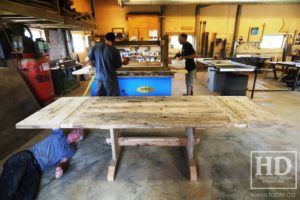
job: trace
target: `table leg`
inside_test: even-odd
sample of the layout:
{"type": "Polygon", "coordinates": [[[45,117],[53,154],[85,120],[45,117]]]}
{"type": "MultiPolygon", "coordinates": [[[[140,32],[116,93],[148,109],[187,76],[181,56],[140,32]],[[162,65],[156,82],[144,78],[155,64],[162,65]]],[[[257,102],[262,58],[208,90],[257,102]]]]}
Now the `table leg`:
{"type": "Polygon", "coordinates": [[[251,99],[253,99],[255,90],[256,83],[257,77],[257,70],[255,70],[254,74],[254,78],[253,85],[251,93],[251,99]]]}
{"type": "Polygon", "coordinates": [[[271,64],[273,71],[275,80],[276,79],[277,81],[278,78],[276,70],[276,65],[275,64],[271,64]]]}
{"type": "Polygon", "coordinates": [[[194,151],[195,140],[194,135],[194,128],[186,128],[185,131],[185,133],[187,137],[188,141],[186,147],[188,157],[188,161],[190,174],[190,181],[197,181],[197,170],[195,162],[193,157],[194,151]]]}
{"type": "Polygon", "coordinates": [[[298,68],[297,67],[296,74],[293,85],[292,90],[293,91],[294,91],[297,85],[298,77],[300,72],[300,68],[298,68]]]}
{"type": "Polygon", "coordinates": [[[109,166],[108,170],[107,179],[109,181],[114,181],[117,169],[119,155],[120,153],[120,148],[118,144],[118,139],[120,135],[119,134],[119,130],[114,129],[110,129],[110,137],[112,152],[112,159],[109,166]]]}

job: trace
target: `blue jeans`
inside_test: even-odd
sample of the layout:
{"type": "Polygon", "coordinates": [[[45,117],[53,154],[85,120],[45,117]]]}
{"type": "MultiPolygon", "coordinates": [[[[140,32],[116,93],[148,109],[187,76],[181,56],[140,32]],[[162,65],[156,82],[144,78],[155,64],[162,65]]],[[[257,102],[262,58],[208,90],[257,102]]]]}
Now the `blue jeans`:
{"type": "Polygon", "coordinates": [[[39,166],[34,157],[31,151],[26,150],[15,154],[6,161],[3,166],[3,171],[0,177],[0,200],[34,200],[38,191],[41,177],[41,172],[39,166]]]}
{"type": "Polygon", "coordinates": [[[96,83],[96,96],[120,96],[119,85],[117,78],[116,80],[111,79],[113,80],[106,81],[95,79],[96,83]]]}

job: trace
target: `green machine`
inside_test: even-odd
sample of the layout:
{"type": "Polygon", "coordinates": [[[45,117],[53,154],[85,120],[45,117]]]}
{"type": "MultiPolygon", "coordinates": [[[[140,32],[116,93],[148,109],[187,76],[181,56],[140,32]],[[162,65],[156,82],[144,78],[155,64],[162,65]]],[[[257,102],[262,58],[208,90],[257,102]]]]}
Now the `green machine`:
{"type": "Polygon", "coordinates": [[[76,88],[80,85],[78,80],[77,80],[76,76],[73,75],[72,72],[77,70],[81,68],[81,65],[76,63],[76,60],[67,60],[56,64],[56,67],[52,68],[51,69],[52,78],[54,86],[55,92],[58,95],[62,94],[67,93],[76,88]]]}

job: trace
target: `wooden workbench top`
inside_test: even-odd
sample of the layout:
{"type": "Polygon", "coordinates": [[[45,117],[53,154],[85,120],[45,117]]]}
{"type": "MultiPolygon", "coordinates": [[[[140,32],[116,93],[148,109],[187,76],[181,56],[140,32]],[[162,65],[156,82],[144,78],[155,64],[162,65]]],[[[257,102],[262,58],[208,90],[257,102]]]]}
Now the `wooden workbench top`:
{"type": "MultiPolygon", "coordinates": [[[[170,70],[172,69],[165,67],[157,67],[153,66],[145,67],[142,66],[138,67],[129,67],[125,66],[118,69],[117,68],[117,72],[118,76],[171,76],[173,77],[175,72],[173,71],[170,70]]],[[[86,74],[95,75],[96,73],[96,69],[93,67],[89,66],[72,72],[73,75],[79,75],[86,74]]]]}
{"type": "Polygon", "coordinates": [[[205,96],[196,96],[190,97],[172,96],[170,97],[67,97],[61,98],[22,121],[15,126],[20,129],[28,129],[71,128],[85,128],[108,129],[115,128],[119,129],[128,128],[185,128],[189,127],[198,128],[222,128],[237,127],[241,128],[254,127],[283,127],[290,126],[279,118],[253,102],[246,97],[227,97],[205,96]]]}

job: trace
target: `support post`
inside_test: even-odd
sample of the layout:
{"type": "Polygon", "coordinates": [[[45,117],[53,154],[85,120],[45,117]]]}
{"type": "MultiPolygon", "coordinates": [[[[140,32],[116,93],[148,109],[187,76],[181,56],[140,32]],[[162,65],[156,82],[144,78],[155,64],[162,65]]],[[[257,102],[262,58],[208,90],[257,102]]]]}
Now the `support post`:
{"type": "Polygon", "coordinates": [[[270,64],[274,75],[274,79],[278,80],[278,78],[276,70],[276,64],[271,64],[273,63],[270,64]]]}
{"type": "Polygon", "coordinates": [[[109,166],[108,170],[107,179],[109,181],[114,181],[117,169],[119,155],[120,153],[120,148],[118,144],[119,132],[119,130],[114,129],[110,129],[111,149],[112,147],[112,159],[109,166]]]}
{"type": "Polygon", "coordinates": [[[161,49],[162,59],[163,67],[168,67],[168,58],[169,50],[168,46],[170,45],[168,45],[169,41],[169,36],[166,34],[165,33],[162,37],[161,45],[161,49]]]}
{"type": "Polygon", "coordinates": [[[239,31],[240,21],[242,9],[242,5],[240,3],[237,7],[235,22],[234,31],[232,43],[230,54],[231,57],[233,57],[235,53],[236,43],[238,39],[238,35],[239,31]]]}
{"type": "Polygon", "coordinates": [[[297,76],[295,76],[293,85],[292,90],[293,92],[295,90],[297,86],[298,78],[300,72],[300,68],[298,67],[297,66],[296,75],[297,76]]]}
{"type": "Polygon", "coordinates": [[[188,140],[186,147],[188,158],[189,169],[190,175],[190,181],[197,181],[197,171],[195,162],[193,158],[194,150],[195,141],[194,134],[194,128],[186,128],[185,133],[188,140]]]}
{"type": "Polygon", "coordinates": [[[251,93],[251,99],[253,99],[254,95],[255,89],[257,78],[257,71],[255,68],[254,74],[254,78],[253,85],[251,93]]]}

